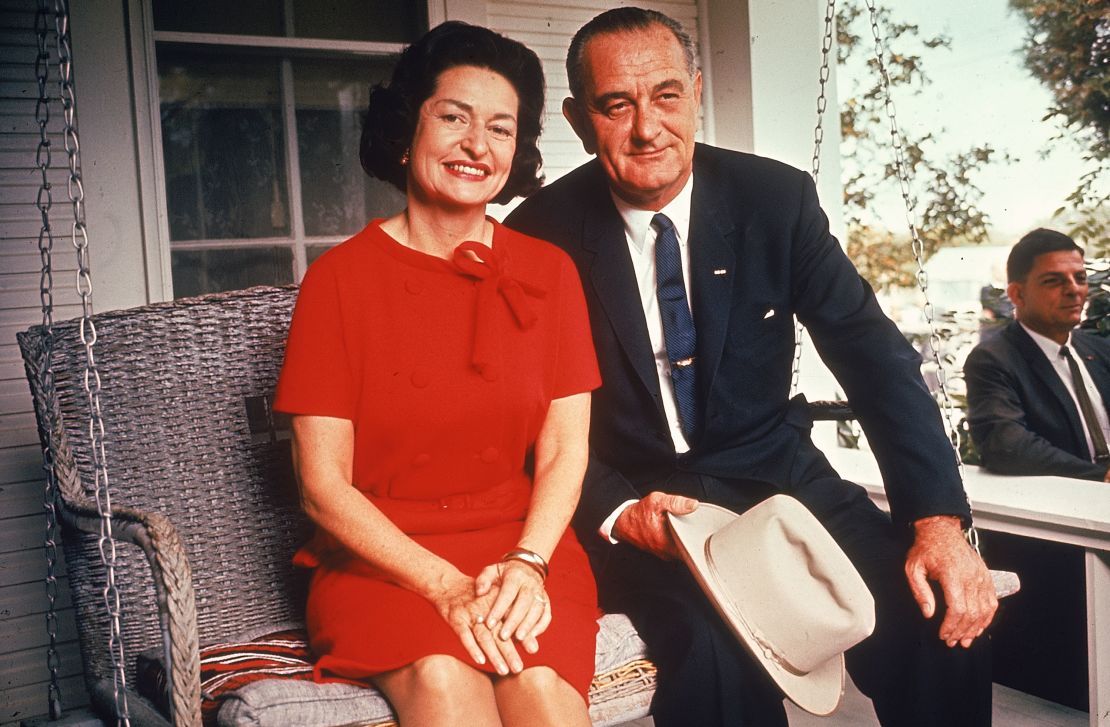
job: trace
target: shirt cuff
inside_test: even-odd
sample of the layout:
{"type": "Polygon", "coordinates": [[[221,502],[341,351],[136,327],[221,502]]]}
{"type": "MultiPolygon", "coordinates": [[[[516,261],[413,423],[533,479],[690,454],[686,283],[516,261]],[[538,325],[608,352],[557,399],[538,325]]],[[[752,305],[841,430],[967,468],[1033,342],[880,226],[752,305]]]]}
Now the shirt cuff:
{"type": "Polygon", "coordinates": [[[603,521],[598,530],[601,537],[607,540],[612,544],[616,544],[620,542],[612,537],[612,529],[620,515],[629,507],[639,501],[631,498],[622,503],[603,521]]]}

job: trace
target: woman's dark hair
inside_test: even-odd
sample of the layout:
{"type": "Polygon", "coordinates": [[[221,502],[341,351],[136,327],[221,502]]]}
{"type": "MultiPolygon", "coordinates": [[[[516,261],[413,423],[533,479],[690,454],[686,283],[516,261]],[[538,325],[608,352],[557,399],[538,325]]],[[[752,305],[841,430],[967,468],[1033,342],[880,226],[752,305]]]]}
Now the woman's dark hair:
{"type": "Polygon", "coordinates": [[[391,183],[404,192],[407,186],[407,174],[400,160],[412,143],[421,106],[434,93],[437,81],[444,71],[458,66],[471,66],[488,69],[504,77],[513,87],[519,99],[516,147],[511,169],[504,187],[492,201],[501,205],[518,196],[527,196],[538,190],[544,180],[539,171],[542,159],[537,143],[541,131],[544,100],[544,78],[541,64],[535,53],[520,43],[485,28],[456,21],[448,21],[434,28],[402,52],[388,86],[378,85],[372,88],[360,143],[360,162],[368,174],[391,183]]]}

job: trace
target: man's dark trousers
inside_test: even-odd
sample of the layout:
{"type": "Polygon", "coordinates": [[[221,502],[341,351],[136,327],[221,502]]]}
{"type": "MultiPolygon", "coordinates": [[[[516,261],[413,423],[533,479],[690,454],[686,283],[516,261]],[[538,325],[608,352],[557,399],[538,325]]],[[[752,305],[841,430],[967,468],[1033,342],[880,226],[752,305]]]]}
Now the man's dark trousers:
{"type": "MultiPolygon", "coordinates": [[[[847,668],[855,684],[872,699],[883,725],[912,727],[934,725],[957,727],[991,724],[991,692],[981,686],[991,680],[990,644],[984,636],[969,649],[947,647],[937,636],[943,612],[925,622],[905,583],[904,566],[907,541],[858,486],[840,479],[829,469],[824,477],[810,481],[813,488],[842,488],[848,495],[832,510],[815,513],[854,563],[874,595],[877,606],[877,627],[873,636],[847,653],[847,668]]],[[[610,547],[604,561],[596,566],[602,607],[607,611],[627,613],[648,645],[649,654],[658,667],[658,685],[652,712],[656,727],[787,725],[781,692],[723,622],[681,561],[664,561],[626,544],[610,547]]],[[[781,490],[760,482],[720,480],[703,476],[694,478],[678,477],[660,488],[741,512],[781,490]]],[[[804,489],[791,493],[813,510],[819,507],[804,489]]]]}

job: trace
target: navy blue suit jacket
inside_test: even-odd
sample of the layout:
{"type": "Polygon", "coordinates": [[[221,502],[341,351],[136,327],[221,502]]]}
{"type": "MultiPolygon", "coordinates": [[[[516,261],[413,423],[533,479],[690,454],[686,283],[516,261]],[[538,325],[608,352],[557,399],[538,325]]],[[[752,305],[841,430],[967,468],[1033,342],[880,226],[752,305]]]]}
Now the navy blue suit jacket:
{"type": "MultiPolygon", "coordinates": [[[[972,438],[986,468],[1003,474],[1022,475],[1055,475],[1102,481],[1108,467],[1091,462],[1081,415],[1063,382],[1042,351],[1017,321],[1009,323],[998,335],[979,344],[968,357],[964,367],[972,438]]],[[[1084,363],[1105,403],[1110,401],[1110,341],[1077,331],[1072,334],[1072,344],[1084,363]]]]}
{"type": "Polygon", "coordinates": [[[603,170],[596,158],[525,200],[506,220],[506,225],[562,246],[576,262],[586,294],[603,383],[594,394],[590,437],[591,459],[576,520],[580,533],[594,530],[622,501],[641,497],[682,472],[727,479],[758,480],[788,492],[832,470],[808,437],[812,423],[803,399],[788,400],[794,340],[792,313],[805,324],[817,349],[845,391],[876,453],[896,521],[907,522],[934,514],[956,514],[969,521],[968,506],[938,409],[920,377],[920,357],[878,307],[871,288],[858,274],[829,230],[809,175],[776,161],[699,144],[696,148],[689,243],[691,260],[689,288],[697,332],[697,364],[703,423],[686,454],[676,455],[668,430],[650,342],[621,219],[612,202],[603,170]]]}

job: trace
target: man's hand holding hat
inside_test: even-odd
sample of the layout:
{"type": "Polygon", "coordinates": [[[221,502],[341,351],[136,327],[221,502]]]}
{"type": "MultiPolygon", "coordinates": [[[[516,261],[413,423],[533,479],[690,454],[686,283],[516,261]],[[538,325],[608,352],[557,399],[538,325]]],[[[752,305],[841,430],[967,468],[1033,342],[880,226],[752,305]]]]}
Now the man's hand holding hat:
{"type": "Polygon", "coordinates": [[[695,511],[699,501],[687,497],[655,491],[642,498],[625,509],[616,520],[612,529],[612,536],[620,542],[625,542],[665,560],[676,560],[680,558],[680,553],[667,522],[666,514],[685,515],[695,511]]]}

